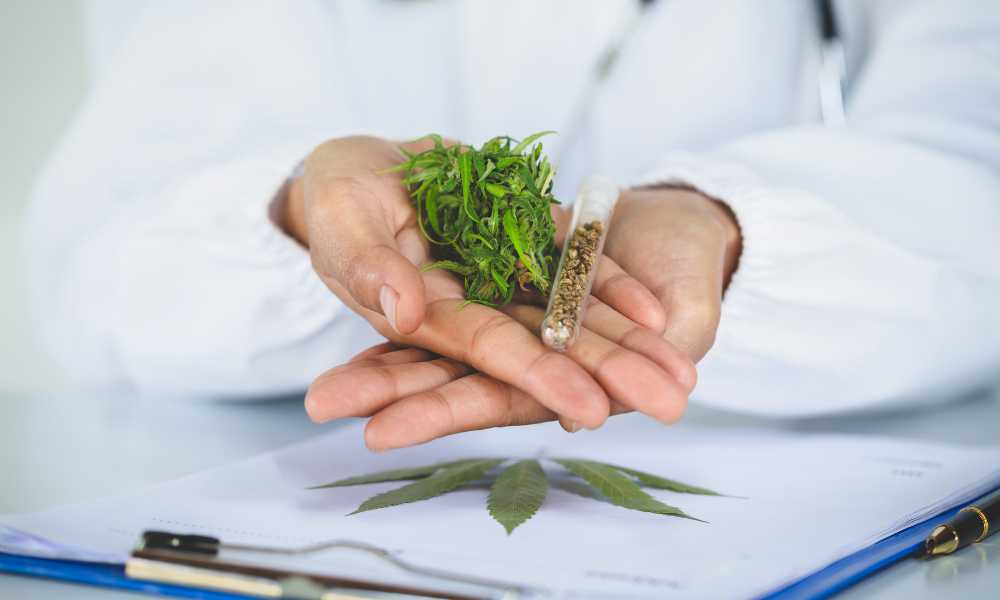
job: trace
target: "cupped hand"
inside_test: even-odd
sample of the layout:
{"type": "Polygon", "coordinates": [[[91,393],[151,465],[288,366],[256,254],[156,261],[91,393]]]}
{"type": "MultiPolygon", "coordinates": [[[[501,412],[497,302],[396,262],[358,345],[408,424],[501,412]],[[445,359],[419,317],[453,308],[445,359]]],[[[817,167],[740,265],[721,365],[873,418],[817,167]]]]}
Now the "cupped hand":
{"type": "Polygon", "coordinates": [[[742,249],[741,233],[734,216],[726,205],[692,190],[673,188],[631,190],[621,197],[610,228],[604,251],[655,295],[666,312],[665,338],[697,362],[705,356],[714,343],[721,316],[722,297],[737,266],[742,249]]]}
{"type": "MultiPolygon", "coordinates": [[[[586,329],[568,354],[592,372],[610,371],[606,352],[612,352],[605,342],[616,343],[649,358],[673,375],[678,387],[652,385],[634,370],[618,369],[606,386],[615,385],[610,414],[636,409],[668,422],[678,419],[696,379],[691,360],[700,360],[711,347],[719,321],[722,294],[737,265],[741,247],[740,231],[728,208],[704,196],[684,189],[634,190],[622,195],[604,247],[662,302],[668,317],[662,338],[649,331],[632,327],[601,302],[595,302],[587,312],[586,329]]],[[[457,432],[488,427],[526,424],[559,418],[558,414],[521,389],[482,373],[476,373],[462,363],[421,350],[386,344],[370,349],[347,364],[327,372],[321,379],[325,388],[336,389],[356,400],[347,415],[372,417],[366,430],[370,445],[383,449],[414,444],[457,432]]],[[[528,307],[514,307],[506,311],[529,328],[536,328],[542,312],[528,307]]],[[[621,274],[608,276],[599,272],[605,282],[621,274]]],[[[557,222],[565,223],[565,214],[557,216],[557,222]]]]}
{"type": "MultiPolygon", "coordinates": [[[[603,347],[611,360],[598,361],[598,370],[570,356],[550,351],[536,337],[537,326],[526,327],[525,318],[518,319],[516,306],[504,311],[476,304],[464,306],[461,282],[445,271],[421,272],[418,266],[430,260],[429,248],[419,231],[415,213],[399,175],[385,172],[403,159],[396,143],[372,137],[354,137],[331,140],[317,148],[306,160],[304,176],[292,183],[277,220],[309,250],[316,273],[342,301],[369,321],[376,330],[395,343],[424,349],[461,364],[450,372],[470,370],[528,396],[553,414],[558,414],[568,426],[597,427],[608,417],[615,394],[614,377],[626,375],[629,369],[656,372],[655,378],[676,380],[644,354],[618,344],[603,347]]],[[[630,328],[662,330],[664,313],[653,295],[610,260],[602,260],[594,295],[606,302],[607,312],[630,328]]],[[[311,387],[305,403],[311,418],[321,421],[361,412],[350,407],[355,399],[322,375],[311,387]]],[[[370,446],[394,447],[370,437],[370,446]]],[[[409,144],[408,150],[421,150],[421,144],[409,144]]],[[[381,401],[361,393],[360,400],[381,401]]]]}
{"type": "MultiPolygon", "coordinates": [[[[350,361],[323,374],[314,383],[309,393],[330,397],[326,407],[328,417],[371,417],[364,432],[367,445],[374,450],[385,450],[426,442],[446,435],[483,428],[529,424],[559,419],[566,431],[575,432],[582,425],[564,417],[521,388],[470,368],[467,364],[420,349],[389,343],[370,348],[350,361]]],[[[696,376],[693,363],[656,333],[623,317],[607,305],[595,300],[588,310],[580,336],[565,354],[593,376],[610,397],[609,414],[638,410],[665,423],[675,422],[684,412],[688,396],[695,384],[696,376]]],[[[503,308],[506,314],[530,331],[538,331],[544,310],[534,305],[513,304],[503,308]]]]}

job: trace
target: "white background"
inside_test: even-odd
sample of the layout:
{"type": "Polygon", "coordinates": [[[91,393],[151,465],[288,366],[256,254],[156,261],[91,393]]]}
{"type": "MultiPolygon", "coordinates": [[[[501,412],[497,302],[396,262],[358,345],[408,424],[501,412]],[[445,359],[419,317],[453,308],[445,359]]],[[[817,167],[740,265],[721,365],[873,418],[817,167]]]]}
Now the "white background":
{"type": "Polygon", "coordinates": [[[86,84],[86,69],[83,45],[80,8],[77,2],[65,0],[33,0],[29,2],[0,1],[0,334],[0,388],[29,389],[49,380],[51,372],[43,356],[33,344],[26,322],[19,261],[16,254],[18,225],[34,177],[83,97],[86,84]]]}

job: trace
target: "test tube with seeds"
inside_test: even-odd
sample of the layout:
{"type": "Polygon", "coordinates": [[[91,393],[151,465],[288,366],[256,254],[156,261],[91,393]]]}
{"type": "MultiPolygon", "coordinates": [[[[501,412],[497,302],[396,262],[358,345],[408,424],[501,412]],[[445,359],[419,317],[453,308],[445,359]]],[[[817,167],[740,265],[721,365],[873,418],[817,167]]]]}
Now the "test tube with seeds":
{"type": "Polygon", "coordinates": [[[606,177],[594,176],[584,181],[579,190],[549,300],[547,311],[541,326],[541,336],[544,343],[554,350],[565,351],[578,337],[587,298],[591,290],[614,206],[619,194],[619,187],[606,177]]]}

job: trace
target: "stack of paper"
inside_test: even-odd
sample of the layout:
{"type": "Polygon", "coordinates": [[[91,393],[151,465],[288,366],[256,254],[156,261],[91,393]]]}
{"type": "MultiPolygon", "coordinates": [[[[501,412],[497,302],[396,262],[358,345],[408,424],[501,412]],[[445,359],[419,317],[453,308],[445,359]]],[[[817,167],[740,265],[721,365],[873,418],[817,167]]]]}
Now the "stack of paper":
{"type": "MultiPolygon", "coordinates": [[[[218,536],[226,541],[292,547],[334,538],[361,540],[389,549],[410,562],[524,584],[561,598],[751,597],[777,589],[905,527],[1000,486],[1000,449],[967,449],[862,437],[713,430],[684,426],[667,429],[641,417],[618,416],[599,431],[567,435],[553,425],[485,431],[453,437],[420,447],[375,456],[363,448],[360,426],[350,426],[285,449],[118,498],[34,514],[1,516],[0,551],[32,555],[123,562],[141,530],[158,529],[218,536]],[[709,523],[629,511],[554,486],[539,513],[509,536],[485,511],[486,488],[458,491],[433,500],[347,516],[363,499],[400,483],[309,491],[304,488],[355,474],[474,456],[539,457],[583,457],[626,465],[740,497],[710,497],[651,491],[653,495],[709,523]]],[[[358,565],[327,557],[310,566],[332,573],[357,574],[358,565]]],[[[545,466],[558,480],[559,467],[548,462],[545,466]]]]}

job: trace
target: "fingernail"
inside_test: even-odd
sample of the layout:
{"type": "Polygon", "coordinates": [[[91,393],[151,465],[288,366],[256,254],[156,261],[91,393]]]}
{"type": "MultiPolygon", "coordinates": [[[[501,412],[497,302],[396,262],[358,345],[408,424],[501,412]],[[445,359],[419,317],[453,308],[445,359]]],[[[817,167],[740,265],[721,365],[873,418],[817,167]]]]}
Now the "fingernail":
{"type": "Polygon", "coordinates": [[[383,313],[393,330],[399,333],[396,323],[396,314],[399,295],[394,289],[387,285],[383,285],[380,290],[379,299],[383,313]]]}
{"type": "Polygon", "coordinates": [[[317,410],[317,406],[315,400],[312,396],[307,394],[304,400],[304,408],[307,415],[313,422],[318,423],[319,421],[316,415],[317,410]]]}
{"type": "Polygon", "coordinates": [[[381,453],[385,450],[378,443],[377,437],[368,426],[364,431],[364,439],[366,447],[373,453],[381,453]]]}
{"type": "Polygon", "coordinates": [[[575,433],[580,430],[580,425],[577,421],[571,421],[567,430],[570,433],[575,433]]]}

